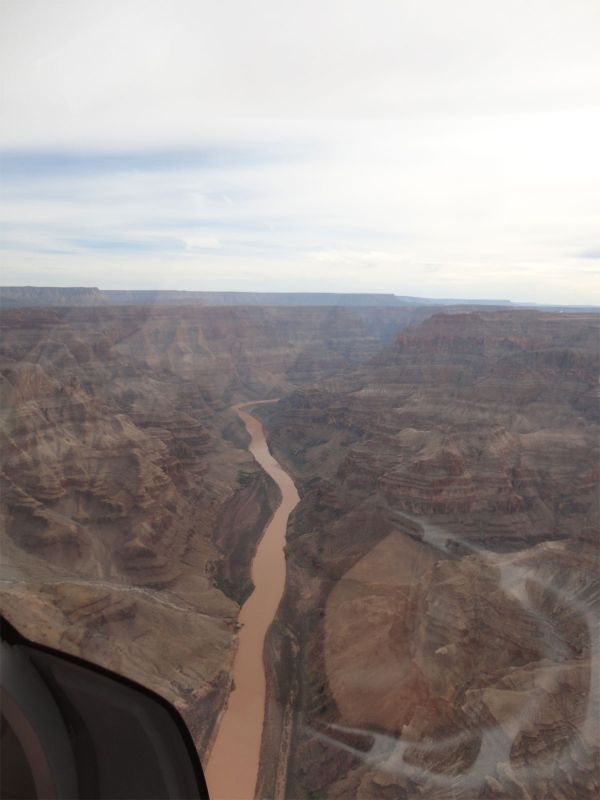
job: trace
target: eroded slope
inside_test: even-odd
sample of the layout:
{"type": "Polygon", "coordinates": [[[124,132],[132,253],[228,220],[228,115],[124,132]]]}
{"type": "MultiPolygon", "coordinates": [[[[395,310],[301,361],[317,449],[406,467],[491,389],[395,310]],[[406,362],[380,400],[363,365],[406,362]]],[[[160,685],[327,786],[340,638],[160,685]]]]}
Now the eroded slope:
{"type": "Polygon", "coordinates": [[[272,510],[275,489],[245,449],[245,433],[229,409],[233,402],[281,394],[305,380],[323,378],[375,352],[391,327],[407,324],[413,312],[399,309],[351,312],[345,309],[144,309],[25,309],[2,312],[2,598],[4,612],[26,636],[96,660],[154,688],[184,709],[202,752],[207,745],[230,686],[229,672],[236,639],[238,607],[251,590],[249,567],[257,539],[272,510]]]}
{"type": "MultiPolygon", "coordinates": [[[[598,316],[494,311],[487,314],[437,315],[400,335],[392,345],[363,367],[294,393],[276,407],[263,410],[274,449],[300,483],[302,500],[293,518],[288,547],[288,589],[271,642],[274,697],[287,697],[286,712],[270,714],[276,740],[287,723],[293,732],[287,783],[288,796],[352,798],[592,798],[598,790],[598,557],[598,399],[598,316]]],[[[265,796],[281,776],[267,766],[262,777],[265,796]]]]}

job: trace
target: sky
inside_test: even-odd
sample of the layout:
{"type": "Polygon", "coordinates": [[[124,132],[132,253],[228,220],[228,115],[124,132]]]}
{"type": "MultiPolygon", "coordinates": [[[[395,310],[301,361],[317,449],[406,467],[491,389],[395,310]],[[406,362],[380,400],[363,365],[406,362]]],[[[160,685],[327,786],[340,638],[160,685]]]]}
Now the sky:
{"type": "Polygon", "coordinates": [[[0,0],[0,283],[4,285],[84,286],[207,290],[380,292],[431,297],[494,298],[525,302],[588,304],[600,298],[600,5],[598,0],[341,0],[219,0],[0,0]]]}

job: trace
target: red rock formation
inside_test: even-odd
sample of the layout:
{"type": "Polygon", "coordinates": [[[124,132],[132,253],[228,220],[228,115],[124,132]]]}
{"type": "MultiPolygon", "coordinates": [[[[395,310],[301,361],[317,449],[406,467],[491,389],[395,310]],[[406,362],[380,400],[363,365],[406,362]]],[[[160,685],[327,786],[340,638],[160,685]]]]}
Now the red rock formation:
{"type": "Polygon", "coordinates": [[[235,401],[279,394],[307,378],[321,378],[374,353],[394,320],[399,327],[411,320],[411,309],[360,310],[322,309],[108,307],[104,308],[16,309],[2,313],[0,363],[2,475],[2,596],[4,611],[24,633],[120,670],[172,698],[186,711],[201,750],[205,748],[227,695],[239,604],[252,588],[249,567],[256,541],[272,509],[273,487],[245,450],[244,436],[228,407],[235,401]],[[327,341],[327,353],[314,346],[327,341]]]}
{"type": "Polygon", "coordinates": [[[293,645],[299,653],[296,672],[276,671],[280,696],[289,685],[295,738],[288,780],[289,796],[396,798],[592,798],[600,786],[597,676],[600,665],[595,633],[600,589],[598,566],[598,407],[597,400],[599,321],[598,316],[494,311],[485,314],[437,315],[406,331],[366,365],[294,393],[275,407],[262,410],[277,457],[292,471],[303,495],[289,532],[288,589],[270,646],[276,654],[293,645]]]}

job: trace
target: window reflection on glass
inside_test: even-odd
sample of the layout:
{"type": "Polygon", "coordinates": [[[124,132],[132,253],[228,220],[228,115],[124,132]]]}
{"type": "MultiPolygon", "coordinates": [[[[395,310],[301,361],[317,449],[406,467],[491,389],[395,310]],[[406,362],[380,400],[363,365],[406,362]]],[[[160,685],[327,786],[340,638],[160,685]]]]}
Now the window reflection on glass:
{"type": "Polygon", "coordinates": [[[600,118],[595,104],[598,13],[589,3],[391,3],[259,4],[169,2],[49,3],[5,1],[2,7],[3,128],[0,134],[3,276],[0,290],[2,611],[27,638],[109,668],[155,691],[181,711],[202,760],[212,798],[593,798],[600,789],[597,662],[598,564],[598,377],[600,321],[594,293],[598,259],[596,191],[600,118]]]}

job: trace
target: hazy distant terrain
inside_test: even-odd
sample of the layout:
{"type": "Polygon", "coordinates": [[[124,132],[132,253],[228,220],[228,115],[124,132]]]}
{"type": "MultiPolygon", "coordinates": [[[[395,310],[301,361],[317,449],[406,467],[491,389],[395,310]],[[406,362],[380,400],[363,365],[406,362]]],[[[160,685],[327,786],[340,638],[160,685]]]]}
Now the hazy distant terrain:
{"type": "MultiPolygon", "coordinates": [[[[535,308],[536,304],[514,303],[509,300],[449,298],[445,299],[394,295],[390,294],[309,292],[304,293],[266,292],[234,292],[155,290],[103,290],[96,287],[56,287],[6,286],[0,288],[0,308],[71,306],[147,305],[256,306],[331,306],[354,307],[461,306],[488,307],[524,307],[535,308]]],[[[577,311],[596,311],[598,306],[576,306],[577,311]]],[[[557,305],[550,307],[557,310],[568,310],[576,308],[568,305],[557,305]]]]}
{"type": "Polygon", "coordinates": [[[298,485],[301,501],[289,520],[286,592],[264,650],[269,683],[259,789],[270,798],[283,771],[287,798],[521,798],[593,798],[598,791],[598,643],[595,636],[600,591],[598,565],[598,314],[427,306],[388,296],[281,296],[271,305],[259,305],[265,294],[199,295],[198,303],[172,308],[155,294],[23,288],[3,291],[1,320],[2,604],[6,615],[28,636],[88,657],[147,683],[182,708],[202,755],[209,751],[216,721],[227,701],[240,605],[252,590],[250,566],[257,540],[278,499],[274,486],[247,451],[248,437],[230,406],[247,400],[280,397],[280,403],[258,409],[273,452],[298,485]]]}
{"type": "Polygon", "coordinates": [[[152,290],[101,290],[96,287],[0,287],[0,307],[131,305],[179,305],[230,306],[246,305],[255,306],[364,306],[369,307],[443,304],[510,305],[510,301],[470,300],[431,300],[424,298],[402,297],[391,294],[307,293],[220,292],[152,290]]]}

